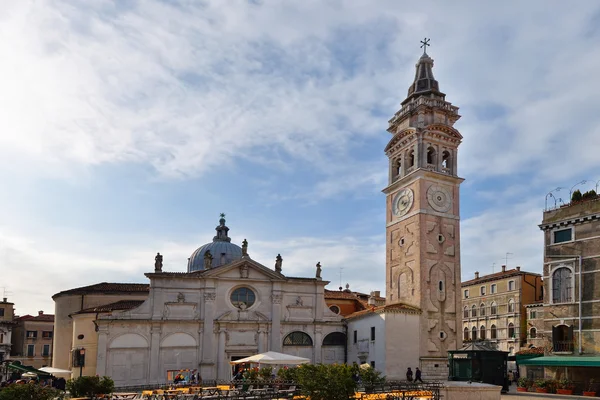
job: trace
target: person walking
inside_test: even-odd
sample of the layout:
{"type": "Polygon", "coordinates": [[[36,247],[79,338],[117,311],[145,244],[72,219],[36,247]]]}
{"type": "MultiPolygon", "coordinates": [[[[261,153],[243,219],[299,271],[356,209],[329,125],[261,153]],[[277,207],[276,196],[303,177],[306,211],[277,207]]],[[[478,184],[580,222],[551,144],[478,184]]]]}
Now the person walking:
{"type": "Polygon", "coordinates": [[[423,383],[421,376],[421,370],[417,367],[416,366],[415,377],[415,382],[419,381],[419,382],[423,383]]]}
{"type": "Polygon", "coordinates": [[[406,372],[406,377],[407,381],[412,382],[413,380],[413,372],[409,366],[406,372]]]}

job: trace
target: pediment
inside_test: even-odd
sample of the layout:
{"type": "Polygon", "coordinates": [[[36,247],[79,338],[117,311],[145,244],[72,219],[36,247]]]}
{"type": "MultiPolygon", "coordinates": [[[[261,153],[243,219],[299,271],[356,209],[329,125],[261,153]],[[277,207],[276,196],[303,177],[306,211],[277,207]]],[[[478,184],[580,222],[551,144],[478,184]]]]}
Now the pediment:
{"type": "Polygon", "coordinates": [[[436,132],[441,132],[452,138],[462,140],[463,138],[459,131],[454,128],[447,125],[441,124],[430,124],[432,125],[428,125],[425,129],[428,131],[433,132],[438,131],[436,132]]]}
{"type": "Polygon", "coordinates": [[[398,144],[403,142],[404,141],[408,140],[408,137],[415,133],[416,129],[412,127],[410,127],[402,130],[394,135],[385,147],[384,152],[388,153],[387,152],[398,144]]]}
{"type": "Polygon", "coordinates": [[[249,321],[263,322],[267,322],[269,321],[268,317],[261,313],[257,311],[239,310],[234,311],[227,311],[222,314],[216,318],[216,321],[223,322],[249,321]]]}
{"type": "Polygon", "coordinates": [[[245,258],[213,269],[203,271],[202,277],[233,279],[240,280],[246,279],[255,280],[284,281],[286,280],[285,276],[249,258],[245,258]]]}

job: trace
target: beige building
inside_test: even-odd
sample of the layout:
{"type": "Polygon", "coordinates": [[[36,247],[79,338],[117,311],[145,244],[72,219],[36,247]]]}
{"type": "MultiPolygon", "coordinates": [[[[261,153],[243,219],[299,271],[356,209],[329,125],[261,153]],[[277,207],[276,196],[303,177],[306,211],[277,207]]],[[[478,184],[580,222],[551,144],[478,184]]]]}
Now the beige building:
{"type": "MultiPolygon", "coordinates": [[[[9,358],[12,344],[11,342],[14,324],[14,303],[8,302],[7,298],[3,298],[2,302],[0,302],[0,363],[9,358]]],[[[4,369],[0,367],[0,382],[6,378],[4,369]]]]}
{"type": "Polygon", "coordinates": [[[37,368],[52,365],[52,351],[54,323],[54,315],[48,314],[44,314],[43,311],[39,311],[37,316],[27,315],[15,318],[15,326],[13,330],[11,354],[11,360],[20,362],[25,365],[37,368]]]}
{"type": "MultiPolygon", "coordinates": [[[[418,342],[409,345],[418,348],[420,367],[430,379],[446,379],[448,375],[447,350],[456,350],[462,346],[461,324],[460,271],[460,240],[459,187],[463,180],[458,175],[458,147],[462,140],[461,134],[452,126],[460,118],[458,108],[447,101],[433,75],[433,61],[425,52],[416,65],[415,78],[401,107],[389,122],[388,132],[393,135],[385,149],[389,162],[389,184],[383,191],[386,195],[386,307],[395,303],[401,303],[420,309],[418,342]]],[[[392,336],[385,339],[395,340],[392,336]]]]}
{"type": "Polygon", "coordinates": [[[97,309],[99,314],[116,310],[123,309],[122,307],[112,308],[113,304],[123,302],[133,307],[136,302],[143,301],[148,297],[149,285],[136,283],[111,283],[103,282],[97,284],[63,291],[54,295],[53,299],[55,303],[55,314],[53,352],[53,359],[52,366],[56,368],[73,370],[74,375],[78,376],[80,372],[89,375],[95,375],[97,333],[95,331],[94,316],[88,311],[97,309]],[[82,348],[85,352],[85,371],[81,371],[79,367],[74,365],[75,353],[80,352],[82,348]]]}
{"type": "Polygon", "coordinates": [[[502,271],[481,277],[477,271],[474,279],[462,283],[462,333],[464,341],[488,340],[496,345],[499,350],[506,351],[513,356],[527,342],[527,315],[525,305],[540,301],[542,297],[542,278],[540,274],[521,271],[520,267],[508,270],[502,265],[502,271]]]}
{"type": "Polygon", "coordinates": [[[544,292],[542,312],[533,307],[529,308],[530,313],[535,310],[535,318],[530,319],[531,326],[536,328],[536,338],[530,339],[531,344],[545,349],[545,356],[520,363],[530,369],[536,367],[543,367],[545,376],[551,378],[562,378],[566,373],[571,380],[583,383],[600,376],[600,197],[592,193],[579,200],[544,212],[540,228],[544,233],[544,292]]]}

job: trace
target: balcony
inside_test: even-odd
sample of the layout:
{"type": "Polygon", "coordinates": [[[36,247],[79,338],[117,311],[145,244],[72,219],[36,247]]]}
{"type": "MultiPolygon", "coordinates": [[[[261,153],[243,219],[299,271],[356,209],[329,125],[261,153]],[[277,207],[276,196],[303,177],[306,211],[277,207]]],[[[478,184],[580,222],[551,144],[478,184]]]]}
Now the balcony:
{"type": "Polygon", "coordinates": [[[575,344],[573,340],[567,341],[553,341],[552,347],[553,351],[553,353],[558,354],[572,354],[574,350],[575,344]]]}

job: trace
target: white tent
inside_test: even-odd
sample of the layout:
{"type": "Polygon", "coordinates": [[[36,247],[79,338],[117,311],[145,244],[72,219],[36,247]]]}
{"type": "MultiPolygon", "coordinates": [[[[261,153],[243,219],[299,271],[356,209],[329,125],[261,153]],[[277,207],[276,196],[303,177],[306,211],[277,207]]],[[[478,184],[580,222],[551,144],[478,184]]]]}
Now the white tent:
{"type": "Polygon", "coordinates": [[[41,367],[43,368],[39,368],[39,370],[47,373],[55,375],[58,374],[71,374],[71,371],[57,368],[49,367],[41,367]]]}
{"type": "Polygon", "coordinates": [[[266,352],[258,354],[252,356],[237,360],[231,362],[231,364],[252,363],[268,364],[281,365],[295,365],[309,363],[310,361],[309,359],[285,354],[271,351],[266,352]]]}

